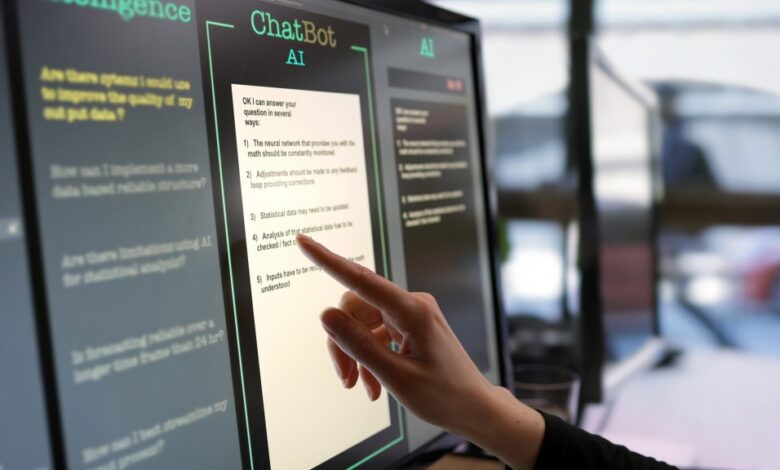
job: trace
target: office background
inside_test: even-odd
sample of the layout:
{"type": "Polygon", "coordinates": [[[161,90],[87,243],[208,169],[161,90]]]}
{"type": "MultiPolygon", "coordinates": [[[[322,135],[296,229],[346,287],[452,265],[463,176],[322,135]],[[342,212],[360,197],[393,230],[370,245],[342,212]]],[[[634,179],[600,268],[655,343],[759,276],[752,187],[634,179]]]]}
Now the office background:
{"type": "MultiPolygon", "coordinates": [[[[618,71],[648,87],[656,96],[663,125],[661,148],[662,195],[658,212],[658,320],[661,336],[681,353],[672,367],[654,369],[626,383],[591,416],[585,409],[581,425],[682,465],[711,466],[719,468],[778,468],[780,456],[766,436],[778,431],[780,384],[780,133],[780,57],[774,52],[780,42],[780,4],[759,0],[595,0],[592,6],[592,43],[618,71]]],[[[567,295],[579,282],[571,253],[571,218],[560,216],[572,202],[577,170],[571,156],[582,149],[567,149],[567,113],[570,109],[572,4],[590,4],[563,0],[444,0],[436,4],[478,17],[483,23],[486,88],[496,141],[496,171],[504,236],[502,276],[503,304],[510,320],[512,350],[516,361],[572,363],[567,346],[576,340],[571,328],[562,327],[577,310],[577,296],[567,295]]]]}

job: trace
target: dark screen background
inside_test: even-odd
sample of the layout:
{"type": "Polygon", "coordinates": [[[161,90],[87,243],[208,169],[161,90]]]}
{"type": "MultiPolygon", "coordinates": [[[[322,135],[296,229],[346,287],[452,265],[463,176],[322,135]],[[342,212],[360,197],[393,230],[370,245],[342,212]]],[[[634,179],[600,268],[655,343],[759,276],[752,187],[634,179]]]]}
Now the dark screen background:
{"type": "MultiPolygon", "coordinates": [[[[467,164],[465,169],[444,170],[440,178],[418,179],[405,179],[401,176],[408,171],[399,171],[399,192],[402,199],[411,195],[433,194],[449,191],[464,191],[461,198],[415,204],[402,204],[402,217],[408,290],[430,292],[437,300],[448,321],[475,363],[484,371],[490,367],[486,336],[484,291],[481,282],[480,252],[478,243],[472,166],[468,145],[455,149],[451,156],[396,156],[398,165],[459,162],[467,164]],[[409,226],[410,212],[461,204],[466,208],[461,212],[442,215],[439,222],[417,226],[409,226]]],[[[408,130],[401,131],[395,126],[395,140],[461,140],[470,141],[466,106],[393,99],[392,108],[424,110],[429,113],[426,124],[409,126],[408,130]]]]}
{"type": "MultiPolygon", "coordinates": [[[[124,20],[116,12],[47,1],[19,1],[18,11],[32,160],[47,297],[67,463],[70,469],[104,465],[145,449],[153,454],[143,462],[149,468],[236,468],[242,465],[220,276],[204,114],[196,24],[142,18],[124,20]],[[194,99],[192,110],[126,106],[126,117],[120,122],[61,122],[44,119],[41,76],[42,67],[189,80],[194,99]],[[54,181],[51,176],[51,165],[79,166],[169,163],[197,164],[199,170],[185,176],[203,183],[203,189],[70,199],[59,199],[53,196],[53,185],[105,182],[109,179],[54,181]],[[86,253],[204,238],[214,240],[213,246],[175,254],[187,258],[179,269],[75,287],[64,287],[64,257],[86,253]],[[222,333],[220,341],[94,381],[76,383],[74,371],[141,354],[135,350],[75,366],[72,353],[202,321],[210,322],[205,335],[222,333]],[[144,439],[140,431],[226,400],[226,409],[172,430],[144,439]],[[133,443],[87,464],[82,451],[128,439],[133,443]]],[[[52,88],[101,90],[96,86],[63,82],[48,84],[52,88]]],[[[67,270],[80,273],[129,263],[119,262],[67,270]]],[[[114,90],[125,93],[151,91],[118,86],[114,90]]],[[[167,341],[147,349],[147,353],[174,343],[167,341]]],[[[195,335],[189,333],[178,340],[195,342],[195,335]]],[[[135,178],[156,183],[161,177],[135,178]]],[[[149,256],[135,261],[152,261],[161,257],[149,256]]],[[[166,175],[162,179],[179,180],[182,176],[166,175]]],[[[194,8],[192,2],[178,2],[194,8]]]]}

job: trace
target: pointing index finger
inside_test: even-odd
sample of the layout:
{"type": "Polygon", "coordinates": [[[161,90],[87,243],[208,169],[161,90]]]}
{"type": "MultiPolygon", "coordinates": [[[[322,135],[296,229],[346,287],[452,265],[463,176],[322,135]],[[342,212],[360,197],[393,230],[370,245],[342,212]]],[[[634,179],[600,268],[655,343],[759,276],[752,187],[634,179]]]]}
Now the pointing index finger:
{"type": "Polygon", "coordinates": [[[403,322],[408,315],[407,310],[411,296],[407,291],[368,269],[343,257],[332,252],[306,235],[298,234],[297,239],[299,247],[308,258],[340,283],[370,304],[391,315],[396,321],[403,322]]]}

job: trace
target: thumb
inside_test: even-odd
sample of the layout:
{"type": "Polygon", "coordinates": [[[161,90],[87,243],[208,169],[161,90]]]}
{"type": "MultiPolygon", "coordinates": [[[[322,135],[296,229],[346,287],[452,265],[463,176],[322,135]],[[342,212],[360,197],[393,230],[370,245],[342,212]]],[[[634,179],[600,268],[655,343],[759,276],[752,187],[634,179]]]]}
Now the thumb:
{"type": "Polygon", "coordinates": [[[357,362],[363,365],[379,379],[384,382],[392,379],[403,365],[399,356],[384,345],[366,326],[337,308],[329,308],[322,313],[321,319],[324,329],[341,350],[357,362]]]}

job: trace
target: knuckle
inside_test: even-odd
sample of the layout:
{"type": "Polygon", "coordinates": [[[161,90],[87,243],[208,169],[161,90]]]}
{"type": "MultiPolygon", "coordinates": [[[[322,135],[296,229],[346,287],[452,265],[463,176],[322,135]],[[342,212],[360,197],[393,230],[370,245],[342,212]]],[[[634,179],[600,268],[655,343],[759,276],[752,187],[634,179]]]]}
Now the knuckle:
{"type": "Polygon", "coordinates": [[[441,311],[437,309],[432,313],[432,317],[433,319],[440,327],[449,328],[449,325],[444,315],[441,311]]]}
{"type": "Polygon", "coordinates": [[[433,295],[427,292],[421,292],[417,294],[417,295],[423,302],[430,306],[432,306],[437,305],[437,301],[433,295]]]}
{"type": "Polygon", "coordinates": [[[415,300],[419,309],[429,309],[437,307],[437,302],[435,298],[432,294],[425,292],[415,292],[411,295],[415,300]]]}
{"type": "Polygon", "coordinates": [[[410,296],[401,300],[400,304],[400,308],[408,312],[414,313],[416,315],[420,314],[421,312],[425,310],[424,306],[418,298],[414,296],[410,296]]]}
{"type": "Polygon", "coordinates": [[[434,296],[426,292],[418,292],[413,295],[416,305],[415,311],[420,324],[429,327],[446,325],[447,322],[434,296]]]}
{"type": "Polygon", "coordinates": [[[436,325],[436,320],[434,316],[430,311],[426,309],[418,310],[417,321],[419,326],[425,329],[429,330],[436,325]]]}

